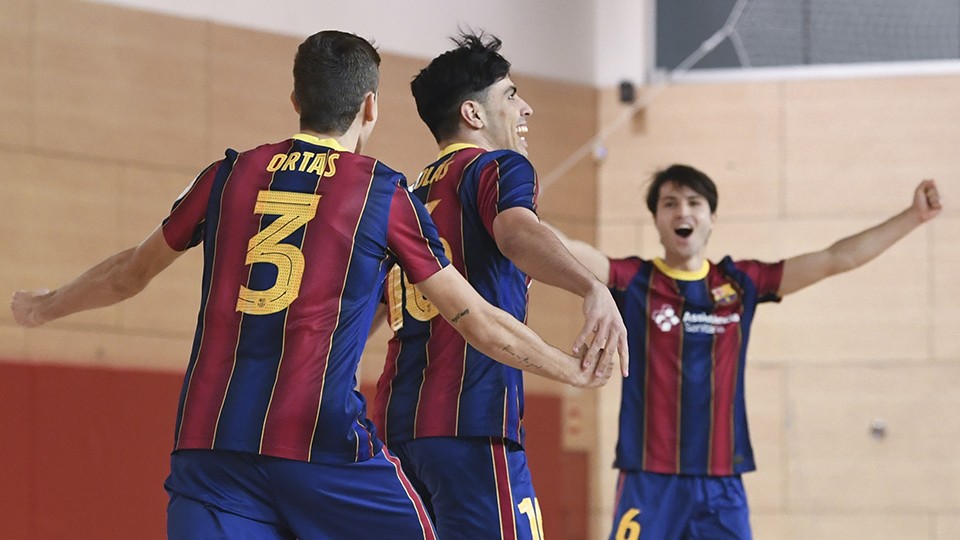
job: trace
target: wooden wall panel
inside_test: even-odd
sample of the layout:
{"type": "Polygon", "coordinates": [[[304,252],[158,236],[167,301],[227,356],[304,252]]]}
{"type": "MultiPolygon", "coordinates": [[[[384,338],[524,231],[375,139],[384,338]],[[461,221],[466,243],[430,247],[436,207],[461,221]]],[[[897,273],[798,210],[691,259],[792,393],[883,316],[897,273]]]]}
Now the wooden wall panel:
{"type": "Polygon", "coordinates": [[[207,139],[201,163],[193,166],[199,170],[207,164],[223,157],[224,148],[230,147],[239,150],[245,150],[261,144],[283,140],[299,131],[298,119],[289,98],[293,89],[292,66],[297,47],[303,38],[278,35],[219,25],[211,25],[209,41],[205,46],[206,56],[205,70],[209,75],[204,94],[208,117],[204,126],[207,139]]]}
{"type": "MultiPolygon", "coordinates": [[[[934,359],[956,362],[960,357],[960,340],[957,335],[960,324],[960,282],[957,278],[960,267],[960,216],[956,211],[931,224],[928,238],[932,238],[930,253],[932,263],[930,280],[932,284],[928,296],[932,308],[928,314],[934,359]]],[[[955,199],[958,195],[957,178],[953,176],[948,187],[944,188],[945,195],[955,199]]]]}
{"type": "MultiPolygon", "coordinates": [[[[8,208],[0,219],[11,249],[16,255],[17,264],[5,265],[1,271],[11,285],[21,288],[51,286],[72,278],[80,270],[99,261],[120,248],[118,237],[121,226],[116,197],[119,190],[119,168],[108,162],[77,161],[52,155],[0,152],[12,181],[4,181],[0,187],[8,208]]],[[[71,323],[115,324],[117,311],[112,308],[93,313],[78,314],[71,323]]]]}
{"type": "Polygon", "coordinates": [[[60,150],[111,161],[131,161],[174,166],[201,159],[204,140],[204,97],[207,82],[204,71],[206,23],[155,15],[133,10],[123,10],[97,3],[56,0],[38,1],[37,60],[37,143],[46,145],[55,140],[60,150]],[[98,31],[77,31],[94,28],[98,31]]]}
{"type": "Polygon", "coordinates": [[[54,362],[74,366],[94,366],[98,367],[167,370],[180,374],[185,370],[191,349],[193,330],[182,335],[167,335],[160,332],[126,332],[102,326],[89,324],[68,324],[64,323],[31,330],[23,334],[23,358],[41,362],[54,362]]]}
{"type": "Polygon", "coordinates": [[[33,125],[32,116],[36,107],[36,97],[34,73],[35,27],[35,3],[30,0],[11,0],[5,2],[0,14],[0,116],[3,120],[0,124],[0,144],[25,146],[33,142],[33,125]]]}
{"type": "Polygon", "coordinates": [[[754,537],[788,540],[813,540],[832,539],[855,540],[932,540],[949,537],[931,536],[931,518],[921,514],[893,515],[884,512],[870,513],[860,513],[853,515],[840,515],[833,513],[814,514],[800,513],[789,515],[775,515],[762,512],[754,512],[751,517],[754,537]]]}
{"type": "Polygon", "coordinates": [[[954,126],[960,115],[960,76],[872,79],[793,82],[785,85],[783,114],[785,118],[784,161],[787,209],[790,214],[858,214],[884,212],[890,207],[902,204],[903,194],[896,186],[913,184],[923,178],[941,178],[945,183],[954,177],[960,166],[960,154],[954,151],[960,144],[960,132],[954,126]]]}
{"type": "Polygon", "coordinates": [[[898,513],[949,511],[960,506],[960,456],[956,451],[956,441],[960,440],[960,395],[956,391],[960,378],[960,367],[938,365],[906,365],[902,363],[867,363],[847,365],[791,368],[788,382],[789,416],[789,499],[793,510],[831,512],[887,511],[896,508],[898,513]],[[886,424],[886,437],[873,437],[870,430],[876,420],[886,424]]]}
{"type": "Polygon", "coordinates": [[[100,4],[51,0],[37,3],[36,62],[36,107],[37,144],[50,140],[58,140],[60,151],[89,155],[105,159],[114,155],[124,142],[119,131],[125,119],[117,107],[123,93],[119,85],[106,82],[123,80],[124,74],[119,72],[118,50],[113,44],[120,33],[118,21],[121,11],[100,4]],[[75,28],[101,28],[100,32],[77,32],[75,28]]]}
{"type": "Polygon", "coordinates": [[[745,376],[749,426],[757,471],[743,476],[750,504],[753,511],[779,511],[786,506],[787,461],[788,445],[784,436],[787,431],[787,377],[786,370],[779,366],[748,364],[745,376]]]}
{"type": "Polygon", "coordinates": [[[935,528],[936,532],[934,536],[931,536],[932,540],[949,540],[955,538],[960,538],[960,516],[954,514],[952,515],[938,516],[935,521],[935,528]]]}
{"type": "Polygon", "coordinates": [[[606,144],[609,154],[601,169],[601,200],[600,213],[603,219],[632,219],[649,215],[644,200],[647,183],[654,172],[673,163],[685,163],[699,168],[722,184],[720,207],[727,215],[771,216],[779,211],[778,205],[770,205],[779,198],[780,118],[777,113],[780,101],[780,89],[776,83],[753,83],[736,85],[691,85],[652,90],[657,93],[653,106],[640,113],[606,144]]]}

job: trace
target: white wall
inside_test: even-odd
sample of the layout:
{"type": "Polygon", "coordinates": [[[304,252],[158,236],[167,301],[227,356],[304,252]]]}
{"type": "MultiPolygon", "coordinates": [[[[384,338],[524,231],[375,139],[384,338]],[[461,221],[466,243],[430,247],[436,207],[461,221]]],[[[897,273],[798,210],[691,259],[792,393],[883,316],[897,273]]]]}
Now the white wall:
{"type": "Polygon", "coordinates": [[[332,28],[353,32],[375,41],[382,51],[414,57],[430,58],[451,47],[450,37],[461,24],[493,33],[505,41],[503,51],[518,73],[599,86],[609,86],[624,78],[640,82],[644,69],[646,28],[651,21],[645,15],[653,0],[485,0],[481,2],[452,2],[448,0],[394,1],[353,0],[348,2],[324,0],[202,0],[94,0],[111,4],[278,33],[305,36],[319,30],[332,28]]]}

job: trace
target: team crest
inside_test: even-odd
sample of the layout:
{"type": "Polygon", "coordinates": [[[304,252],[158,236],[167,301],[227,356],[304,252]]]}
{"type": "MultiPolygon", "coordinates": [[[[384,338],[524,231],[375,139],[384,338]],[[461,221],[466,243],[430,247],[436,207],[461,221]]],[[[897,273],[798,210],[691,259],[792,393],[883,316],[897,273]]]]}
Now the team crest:
{"type": "Polygon", "coordinates": [[[718,287],[714,288],[711,292],[715,303],[722,306],[730,305],[736,302],[738,297],[737,293],[729,283],[725,283],[718,287]]]}

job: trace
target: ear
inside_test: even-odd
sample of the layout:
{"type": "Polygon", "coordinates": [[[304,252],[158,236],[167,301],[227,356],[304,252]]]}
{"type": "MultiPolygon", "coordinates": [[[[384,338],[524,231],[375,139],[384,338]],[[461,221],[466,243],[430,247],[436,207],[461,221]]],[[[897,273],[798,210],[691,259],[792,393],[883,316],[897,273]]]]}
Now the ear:
{"type": "Polygon", "coordinates": [[[291,91],[290,96],[290,100],[293,107],[295,111],[299,116],[300,112],[300,107],[294,91],[291,91]]]}
{"type": "Polygon", "coordinates": [[[363,114],[363,119],[364,123],[376,123],[378,116],[378,106],[376,93],[372,92],[368,92],[365,96],[362,108],[363,114]]]}
{"type": "Polygon", "coordinates": [[[467,100],[460,105],[460,115],[462,120],[469,126],[474,129],[482,129],[485,125],[485,124],[482,118],[482,106],[477,101],[467,100]]]}

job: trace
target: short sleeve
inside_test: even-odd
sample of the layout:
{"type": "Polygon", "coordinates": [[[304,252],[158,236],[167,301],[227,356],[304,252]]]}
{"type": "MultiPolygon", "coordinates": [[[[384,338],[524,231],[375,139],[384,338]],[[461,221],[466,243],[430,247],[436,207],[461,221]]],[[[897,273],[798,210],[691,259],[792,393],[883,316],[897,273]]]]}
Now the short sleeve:
{"type": "Polygon", "coordinates": [[[518,207],[526,208],[536,213],[538,190],[536,172],[529,160],[519,153],[510,151],[506,152],[491,152],[492,159],[480,165],[477,199],[478,210],[485,228],[493,236],[493,222],[499,213],[511,208],[518,207]]]}
{"type": "Polygon", "coordinates": [[[734,263],[737,269],[745,273],[754,284],[756,288],[759,302],[779,302],[781,298],[779,292],[783,274],[784,261],[770,263],[752,260],[742,260],[734,263]]]}
{"type": "Polygon", "coordinates": [[[170,213],[162,222],[162,231],[167,244],[176,251],[183,251],[199,244],[203,239],[203,228],[212,187],[220,165],[223,161],[218,161],[205,168],[181,194],[174,203],[170,213]]]}
{"type": "Polygon", "coordinates": [[[607,282],[611,289],[620,290],[626,289],[642,266],[643,260],[637,257],[627,257],[629,258],[610,259],[609,274],[607,282]]]}
{"type": "Polygon", "coordinates": [[[405,190],[398,188],[393,196],[388,226],[388,248],[396,257],[401,267],[413,283],[417,283],[429,277],[449,264],[436,228],[427,211],[421,202],[405,190]]]}

